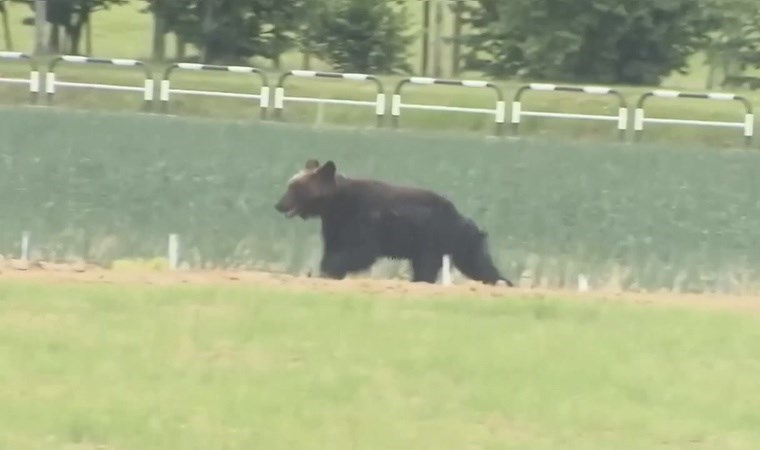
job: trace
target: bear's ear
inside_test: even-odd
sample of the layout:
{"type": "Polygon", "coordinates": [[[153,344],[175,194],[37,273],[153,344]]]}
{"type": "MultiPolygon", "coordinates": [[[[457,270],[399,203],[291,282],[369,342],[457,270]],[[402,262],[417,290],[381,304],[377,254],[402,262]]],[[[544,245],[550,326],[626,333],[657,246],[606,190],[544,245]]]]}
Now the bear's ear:
{"type": "Polygon", "coordinates": [[[305,166],[304,166],[306,170],[312,170],[317,169],[320,165],[317,159],[310,159],[306,161],[305,166]]]}
{"type": "Polygon", "coordinates": [[[318,169],[317,172],[321,177],[331,180],[335,178],[336,170],[336,164],[332,161],[328,161],[318,169]]]}

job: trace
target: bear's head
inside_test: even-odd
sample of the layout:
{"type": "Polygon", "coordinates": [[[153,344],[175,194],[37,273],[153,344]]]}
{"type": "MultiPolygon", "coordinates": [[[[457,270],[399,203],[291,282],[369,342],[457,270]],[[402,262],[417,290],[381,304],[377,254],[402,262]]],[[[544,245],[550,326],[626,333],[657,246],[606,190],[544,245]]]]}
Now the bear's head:
{"type": "Polygon", "coordinates": [[[316,160],[310,159],[306,163],[303,169],[291,177],[288,182],[286,191],[275,206],[276,210],[290,219],[297,215],[304,219],[321,215],[324,211],[337,188],[336,177],[336,166],[331,160],[322,165],[316,160]]]}

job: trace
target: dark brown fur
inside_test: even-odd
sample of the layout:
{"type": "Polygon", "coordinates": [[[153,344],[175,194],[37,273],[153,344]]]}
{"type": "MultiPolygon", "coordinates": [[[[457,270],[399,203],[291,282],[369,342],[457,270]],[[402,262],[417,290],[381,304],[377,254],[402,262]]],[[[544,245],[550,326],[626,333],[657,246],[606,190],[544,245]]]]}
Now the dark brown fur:
{"type": "Polygon", "coordinates": [[[288,217],[299,216],[303,219],[319,217],[322,222],[322,232],[324,251],[320,266],[323,275],[342,280],[348,273],[366,270],[380,257],[410,260],[413,271],[413,281],[435,283],[441,268],[443,255],[449,254],[455,267],[467,277],[488,284],[494,284],[501,281],[512,287],[512,282],[502,276],[494,266],[487,248],[486,236],[472,220],[461,215],[450,201],[437,193],[424,189],[394,185],[377,180],[350,178],[336,174],[336,166],[331,160],[320,166],[316,160],[309,160],[302,171],[290,180],[287,190],[274,208],[288,217]]]}

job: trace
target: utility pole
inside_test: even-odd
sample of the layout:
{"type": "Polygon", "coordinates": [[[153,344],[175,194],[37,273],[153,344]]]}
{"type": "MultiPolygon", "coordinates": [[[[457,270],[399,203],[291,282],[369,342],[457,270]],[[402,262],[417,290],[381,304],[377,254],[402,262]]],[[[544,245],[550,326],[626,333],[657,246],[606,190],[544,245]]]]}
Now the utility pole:
{"type": "Polygon", "coordinates": [[[47,0],[34,0],[35,10],[35,47],[34,51],[35,55],[43,55],[47,54],[47,0]]]}

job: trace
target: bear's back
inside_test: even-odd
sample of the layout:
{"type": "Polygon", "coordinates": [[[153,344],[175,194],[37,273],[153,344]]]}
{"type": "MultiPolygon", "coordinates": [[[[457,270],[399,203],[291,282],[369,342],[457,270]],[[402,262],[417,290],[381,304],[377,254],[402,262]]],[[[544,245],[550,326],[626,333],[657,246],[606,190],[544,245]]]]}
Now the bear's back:
{"type": "Polygon", "coordinates": [[[456,210],[452,202],[445,197],[433,191],[422,188],[393,184],[375,179],[351,179],[345,178],[338,183],[340,192],[351,198],[361,206],[377,209],[395,208],[405,206],[431,207],[456,210]]]}
{"type": "MultiPolygon", "coordinates": [[[[434,248],[444,252],[460,224],[462,219],[452,202],[443,196],[430,190],[414,187],[398,185],[371,179],[344,179],[339,181],[339,195],[342,199],[339,203],[338,222],[353,224],[347,228],[360,227],[378,240],[384,254],[391,257],[409,257],[421,251],[434,248]]],[[[341,226],[344,232],[348,231],[345,226],[341,226]]]]}

